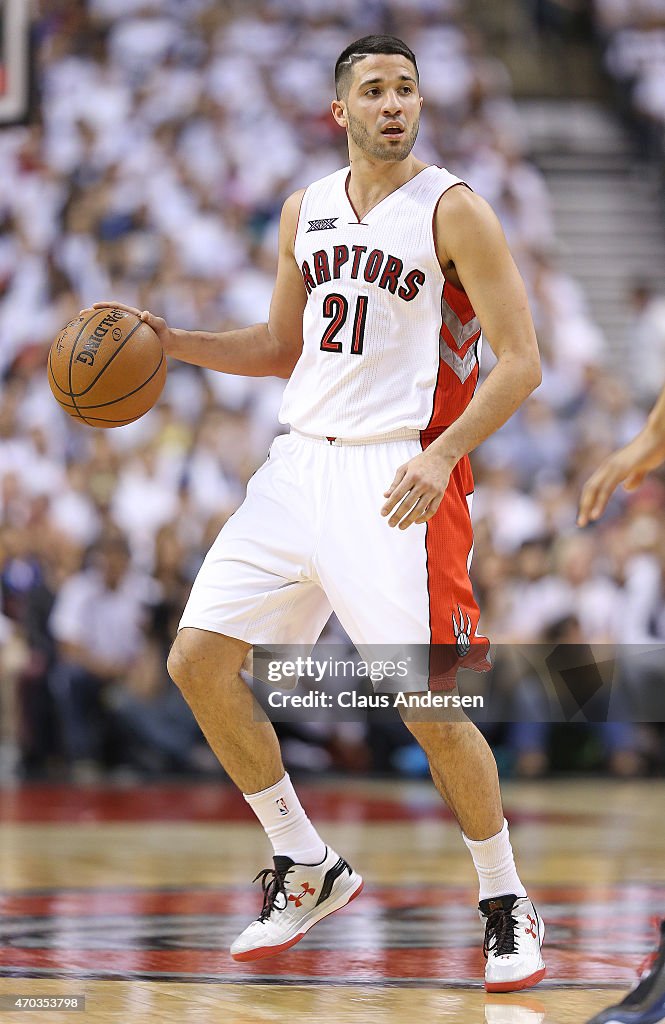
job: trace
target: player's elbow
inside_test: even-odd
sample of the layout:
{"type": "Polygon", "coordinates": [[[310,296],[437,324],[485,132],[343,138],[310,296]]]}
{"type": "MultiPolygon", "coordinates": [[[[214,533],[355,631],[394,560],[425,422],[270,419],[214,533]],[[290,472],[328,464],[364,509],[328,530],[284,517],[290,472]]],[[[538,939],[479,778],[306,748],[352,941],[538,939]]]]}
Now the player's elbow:
{"type": "Polygon", "coordinates": [[[302,338],[298,344],[291,343],[278,336],[269,322],[267,328],[269,336],[272,342],[272,373],[279,378],[286,379],[290,377],[302,351],[302,338]]]}
{"type": "Polygon", "coordinates": [[[535,355],[528,360],[524,370],[524,383],[527,390],[527,394],[530,394],[538,388],[542,382],[542,370],[539,356],[535,355]]]}
{"type": "Polygon", "coordinates": [[[513,353],[517,358],[517,377],[519,381],[519,386],[523,394],[524,399],[537,389],[542,381],[542,373],[540,357],[538,350],[535,346],[527,345],[519,352],[513,353]]]}
{"type": "Polygon", "coordinates": [[[284,379],[289,379],[299,358],[299,354],[288,350],[278,353],[275,372],[275,376],[284,379]]]}

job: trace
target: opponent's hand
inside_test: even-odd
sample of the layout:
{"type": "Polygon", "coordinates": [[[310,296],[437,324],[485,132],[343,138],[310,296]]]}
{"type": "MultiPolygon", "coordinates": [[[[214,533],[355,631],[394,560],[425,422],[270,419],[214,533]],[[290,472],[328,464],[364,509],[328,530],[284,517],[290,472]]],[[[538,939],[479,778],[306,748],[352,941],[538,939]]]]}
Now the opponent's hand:
{"type": "Polygon", "coordinates": [[[648,472],[658,467],[665,459],[665,446],[662,440],[655,438],[645,429],[627,445],[607,457],[584,485],[580,501],[577,522],[578,526],[584,527],[591,521],[597,520],[603,513],[611,496],[617,487],[622,481],[625,491],[632,491],[640,486],[648,472]]]}
{"type": "Polygon", "coordinates": [[[398,525],[400,530],[404,530],[414,523],[421,524],[432,518],[440,506],[453,468],[456,460],[425,451],[419,454],[397,469],[393,481],[384,495],[387,499],[380,512],[384,516],[390,515],[388,522],[391,527],[398,525]]]}
{"type": "Polygon", "coordinates": [[[119,302],[101,301],[95,303],[89,308],[80,311],[80,315],[90,314],[97,310],[105,308],[113,308],[122,310],[133,314],[144,322],[153,329],[158,336],[164,350],[165,354],[169,355],[169,347],[172,339],[171,330],[164,319],[156,316],[146,310],[141,311],[137,308],[119,302]]]}

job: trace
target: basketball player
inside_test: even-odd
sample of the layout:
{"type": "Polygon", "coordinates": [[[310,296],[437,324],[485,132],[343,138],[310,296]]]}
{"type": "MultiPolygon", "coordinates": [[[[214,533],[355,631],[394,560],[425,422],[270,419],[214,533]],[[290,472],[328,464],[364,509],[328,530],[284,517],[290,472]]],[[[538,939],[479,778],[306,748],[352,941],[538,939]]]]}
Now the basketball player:
{"type": "MultiPolygon", "coordinates": [[[[639,487],[648,473],[665,462],[665,388],[661,393],[643,429],[632,441],[606,458],[586,483],[582,491],[577,524],[582,527],[599,518],[603,513],[611,496],[619,484],[623,483],[624,489],[630,491],[639,487]]],[[[665,1020],[665,919],[660,924],[660,942],[650,967],[633,990],[618,1004],[608,1008],[594,1017],[588,1024],[663,1024],[665,1020]]]]}
{"type": "MultiPolygon", "coordinates": [[[[287,198],[281,219],[277,276],[268,323],[219,334],[173,330],[157,315],[139,314],[156,330],[169,356],[228,373],[288,377],[279,418],[291,431],[275,439],[266,462],[249,482],[246,499],[215,540],[194,583],[168,665],[216,755],[257,816],[273,845],[274,867],[260,872],[264,893],[262,911],[231,946],[232,957],[243,962],[273,955],[295,944],[311,926],[359,895],[363,882],[353,868],[324,842],[306,815],[282,763],[276,735],[239,673],[253,644],[314,644],[333,610],[355,644],[435,644],[429,686],[454,688],[456,664],[487,669],[488,640],[477,630],[479,613],[467,574],[473,541],[470,514],[473,483],[467,454],[504,423],[540,382],[539,357],[525,290],[495,215],[484,201],[447,170],[423,163],[412,154],[422,107],[415,56],[402,40],[372,35],[348,45],[336,63],[332,115],[347,135],[351,164],[287,198]],[[481,326],[497,356],[496,365],[476,395],[481,326]]],[[[486,989],[505,992],[535,985],[546,973],[540,949],[545,929],[518,875],[503,813],[494,756],[473,723],[406,720],[428,757],[434,782],[458,821],[480,878],[480,913],[485,922],[486,989]]]]}

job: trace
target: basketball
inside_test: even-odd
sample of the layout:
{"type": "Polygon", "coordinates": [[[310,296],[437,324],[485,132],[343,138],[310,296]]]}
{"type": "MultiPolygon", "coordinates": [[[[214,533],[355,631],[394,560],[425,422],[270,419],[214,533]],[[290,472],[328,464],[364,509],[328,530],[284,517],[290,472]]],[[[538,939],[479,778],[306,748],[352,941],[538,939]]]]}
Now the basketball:
{"type": "Polygon", "coordinates": [[[94,427],[109,428],[125,425],[143,416],[157,401],[166,380],[166,359],[157,334],[133,313],[106,306],[69,322],[51,345],[48,360],[48,378],[51,389],[60,406],[72,417],[94,427]]]}

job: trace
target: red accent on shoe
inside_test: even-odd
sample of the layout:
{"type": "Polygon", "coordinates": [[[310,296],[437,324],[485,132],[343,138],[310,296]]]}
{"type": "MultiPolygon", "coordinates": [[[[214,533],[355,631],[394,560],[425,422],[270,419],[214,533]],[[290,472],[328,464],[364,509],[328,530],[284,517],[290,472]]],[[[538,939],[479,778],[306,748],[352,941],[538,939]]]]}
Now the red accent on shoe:
{"type": "MultiPolygon", "coordinates": [[[[286,950],[296,944],[307,932],[305,931],[298,934],[284,943],[274,946],[260,947],[243,952],[231,955],[234,960],[241,962],[247,962],[274,956],[286,950]]],[[[344,905],[337,908],[328,915],[329,916],[345,907],[361,893],[364,885],[364,880],[352,894],[344,905]]]]}
{"type": "Polygon", "coordinates": [[[302,901],[307,894],[314,895],[315,893],[315,889],[309,886],[308,881],[302,884],[302,891],[296,895],[292,894],[289,895],[288,900],[294,902],[296,907],[300,908],[302,901]]]}
{"type": "Polygon", "coordinates": [[[511,982],[491,983],[485,982],[485,989],[489,992],[503,992],[520,991],[537,985],[546,975],[546,968],[543,968],[526,978],[511,982]]]}

